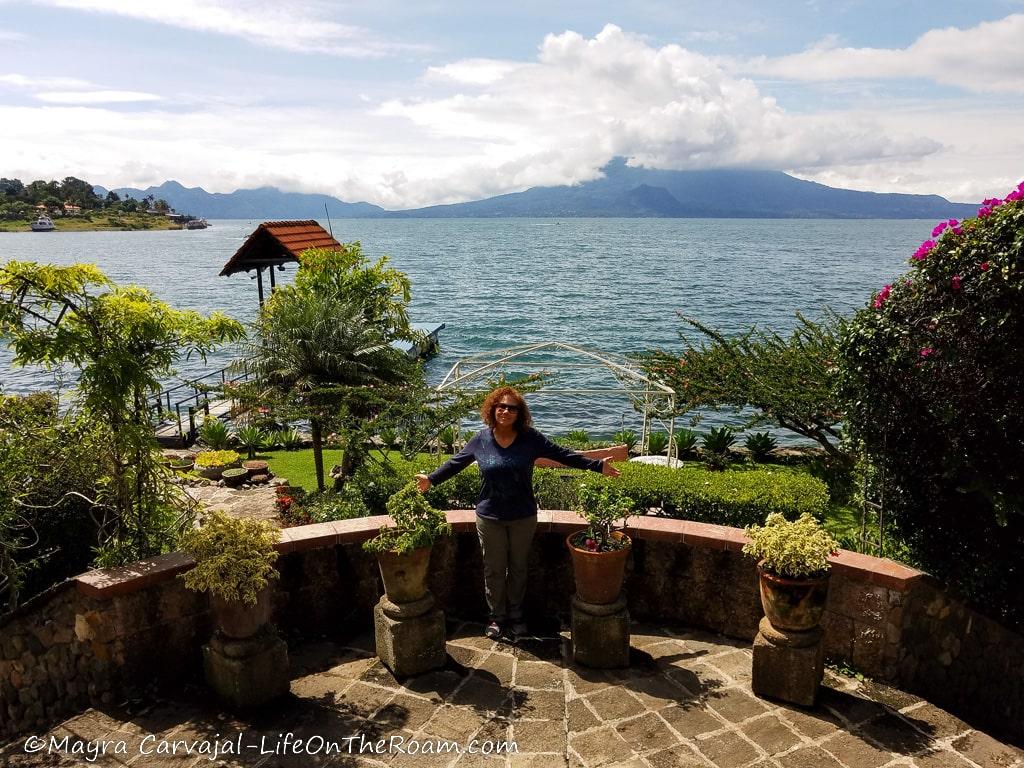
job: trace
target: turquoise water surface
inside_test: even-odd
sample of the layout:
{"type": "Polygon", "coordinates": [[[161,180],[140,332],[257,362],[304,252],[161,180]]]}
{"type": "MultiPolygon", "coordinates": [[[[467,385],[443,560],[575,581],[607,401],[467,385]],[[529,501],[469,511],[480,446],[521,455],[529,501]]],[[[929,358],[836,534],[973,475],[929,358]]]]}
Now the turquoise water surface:
{"type": "MultiPolygon", "coordinates": [[[[934,222],[898,220],[547,219],[363,220],[333,221],[334,235],[342,241],[360,240],[368,256],[389,255],[395,265],[413,280],[412,320],[419,322],[444,322],[441,353],[427,365],[431,380],[440,381],[455,361],[464,356],[536,341],[561,340],[618,354],[658,347],[678,348],[679,311],[728,332],[758,324],[784,330],[793,326],[796,310],[817,318],[825,306],[846,314],[867,303],[871,293],[906,269],[907,257],[928,234],[934,222]]],[[[0,233],[0,261],[19,259],[66,264],[81,261],[97,263],[115,282],[145,285],[173,306],[207,312],[218,309],[244,321],[252,320],[257,303],[255,282],[240,274],[227,279],[216,275],[259,221],[217,220],[209,229],[193,231],[53,233],[0,233]]],[[[537,394],[531,400],[539,427],[555,434],[580,426],[596,436],[639,423],[630,403],[621,395],[558,396],[537,394]]],[[[9,394],[53,385],[52,373],[10,367],[10,352],[0,348],[0,385],[9,394]]],[[[576,372],[553,379],[552,386],[614,387],[614,378],[594,369],[570,369],[576,372]]],[[[198,361],[184,361],[180,370],[187,374],[224,365],[232,350],[222,350],[205,366],[198,361]]],[[[292,266],[280,277],[290,280],[292,266]]]]}

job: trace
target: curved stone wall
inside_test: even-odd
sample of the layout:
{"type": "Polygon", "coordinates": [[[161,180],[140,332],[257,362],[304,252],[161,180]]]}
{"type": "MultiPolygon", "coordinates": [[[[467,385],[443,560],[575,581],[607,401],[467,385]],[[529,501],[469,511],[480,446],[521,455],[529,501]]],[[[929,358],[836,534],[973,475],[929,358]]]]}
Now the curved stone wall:
{"type": "MultiPolygon", "coordinates": [[[[186,591],[177,575],[192,565],[181,553],[172,554],[124,567],[86,573],[31,601],[14,614],[0,618],[0,740],[49,724],[69,713],[135,693],[151,682],[155,673],[172,682],[199,674],[201,646],[211,632],[206,597],[186,591]]],[[[825,621],[827,655],[921,696],[987,729],[1019,741],[1024,737],[1024,639],[977,613],[920,572],[893,562],[842,551],[832,559],[833,571],[825,621]]],[[[739,529],[652,517],[631,518],[629,532],[635,538],[626,581],[631,616],[710,630],[751,641],[761,614],[755,564],[739,552],[746,539],[739,529]]],[[[360,548],[387,518],[375,517],[282,530],[274,620],[287,631],[343,635],[368,627],[380,589],[375,560],[360,548]]],[[[466,618],[483,617],[482,570],[472,510],[447,513],[457,535],[435,547],[431,560],[430,585],[448,613],[466,618]]],[[[564,538],[583,524],[574,513],[541,511],[532,559],[526,611],[535,618],[566,614],[574,584],[564,538]]]]}

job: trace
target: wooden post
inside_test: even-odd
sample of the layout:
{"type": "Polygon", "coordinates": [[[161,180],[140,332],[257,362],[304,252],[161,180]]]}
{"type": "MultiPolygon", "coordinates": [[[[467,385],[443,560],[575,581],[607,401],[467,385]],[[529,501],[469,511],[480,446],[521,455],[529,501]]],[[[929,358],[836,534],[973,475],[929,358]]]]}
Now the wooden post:
{"type": "Polygon", "coordinates": [[[257,267],[257,276],[258,293],[259,305],[262,309],[264,302],[264,297],[262,275],[262,271],[263,267],[257,267]]]}
{"type": "Polygon", "coordinates": [[[271,289],[271,293],[272,295],[276,287],[275,278],[275,265],[271,264],[269,268],[270,283],[271,289]]]}

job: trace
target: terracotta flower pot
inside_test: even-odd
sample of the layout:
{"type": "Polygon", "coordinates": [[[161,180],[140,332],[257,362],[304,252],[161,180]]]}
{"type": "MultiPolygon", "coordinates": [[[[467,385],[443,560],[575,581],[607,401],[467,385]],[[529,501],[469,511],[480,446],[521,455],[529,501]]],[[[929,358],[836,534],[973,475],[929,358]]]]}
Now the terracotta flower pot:
{"type": "Polygon", "coordinates": [[[577,596],[584,602],[594,604],[611,604],[617,600],[622,589],[626,564],[631,548],[631,542],[628,536],[618,530],[611,535],[618,540],[625,540],[626,544],[622,549],[609,552],[593,552],[575,546],[571,541],[579,532],[567,536],[566,543],[572,557],[577,596]]]}
{"type": "Polygon", "coordinates": [[[244,639],[255,635],[270,619],[272,611],[271,591],[268,586],[258,593],[256,606],[252,606],[240,601],[228,601],[216,595],[210,595],[210,603],[217,628],[225,635],[234,639],[244,639]]]}
{"type": "Polygon", "coordinates": [[[758,567],[761,601],[766,616],[774,627],[784,630],[795,631],[807,631],[819,625],[825,608],[830,574],[827,572],[820,576],[802,579],[796,579],[781,577],[767,571],[759,563],[758,567]]]}
{"type": "Polygon", "coordinates": [[[405,554],[386,552],[377,553],[378,562],[387,598],[392,602],[397,604],[413,602],[424,597],[427,592],[426,580],[430,557],[431,547],[424,547],[405,554]]]}

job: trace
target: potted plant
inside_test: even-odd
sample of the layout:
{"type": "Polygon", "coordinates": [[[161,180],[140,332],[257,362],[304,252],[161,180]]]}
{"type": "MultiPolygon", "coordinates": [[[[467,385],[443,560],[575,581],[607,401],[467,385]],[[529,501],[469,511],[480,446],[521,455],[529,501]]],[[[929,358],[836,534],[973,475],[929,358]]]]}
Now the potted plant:
{"type": "Polygon", "coordinates": [[[219,630],[230,638],[241,639],[253,636],[269,621],[271,609],[269,582],[279,576],[273,565],[278,556],[274,547],[280,533],[265,521],[232,518],[216,510],[207,519],[202,527],[189,530],[183,535],[181,549],[195,561],[195,567],[182,575],[186,588],[208,593],[219,630]]]}
{"type": "Polygon", "coordinates": [[[390,497],[385,507],[394,524],[381,530],[377,536],[363,544],[365,551],[376,554],[387,598],[397,604],[412,602],[423,598],[427,594],[426,577],[431,547],[439,537],[451,534],[451,527],[442,511],[435,509],[417,489],[415,482],[410,482],[390,497]]]}
{"type": "Polygon", "coordinates": [[[615,488],[606,485],[582,484],[578,494],[578,512],[587,520],[587,528],[569,535],[566,540],[572,558],[577,594],[581,601],[593,604],[611,604],[617,600],[621,591],[626,563],[631,547],[631,540],[623,531],[614,529],[615,522],[628,518],[634,501],[615,488]]]}
{"type": "Polygon", "coordinates": [[[771,624],[780,630],[805,631],[812,629],[820,623],[826,602],[830,565],[827,558],[837,550],[839,544],[810,513],[803,513],[797,521],[788,521],[781,513],[770,513],[763,526],[749,526],[744,530],[750,540],[743,548],[743,552],[758,559],[758,567],[761,599],[765,614],[771,624]]]}
{"type": "Polygon", "coordinates": [[[195,468],[204,478],[212,480],[220,480],[225,469],[239,467],[241,456],[234,450],[220,450],[218,451],[203,451],[196,456],[195,463],[195,468]]]}

